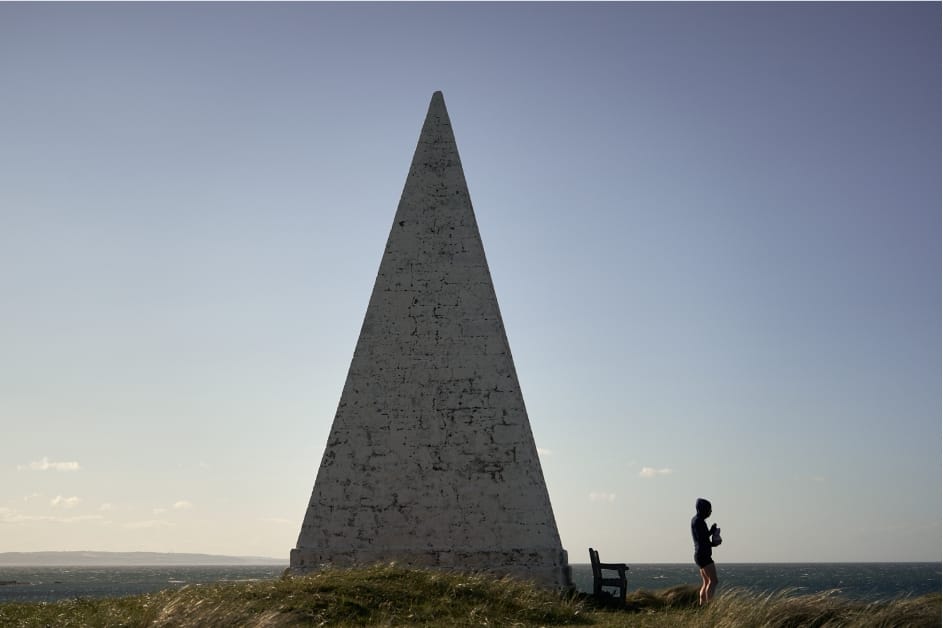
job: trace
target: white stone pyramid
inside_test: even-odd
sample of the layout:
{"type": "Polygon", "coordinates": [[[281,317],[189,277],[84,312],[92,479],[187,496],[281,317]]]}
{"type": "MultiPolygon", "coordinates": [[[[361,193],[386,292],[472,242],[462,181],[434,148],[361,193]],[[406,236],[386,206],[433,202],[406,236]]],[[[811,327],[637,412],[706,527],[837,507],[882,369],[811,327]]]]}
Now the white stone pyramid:
{"type": "Polygon", "coordinates": [[[329,564],[342,566],[383,562],[514,575],[550,586],[564,587],[570,584],[566,553],[562,547],[443,96],[437,91],[432,98],[386,247],[297,544],[291,555],[291,570],[302,573],[329,564]]]}

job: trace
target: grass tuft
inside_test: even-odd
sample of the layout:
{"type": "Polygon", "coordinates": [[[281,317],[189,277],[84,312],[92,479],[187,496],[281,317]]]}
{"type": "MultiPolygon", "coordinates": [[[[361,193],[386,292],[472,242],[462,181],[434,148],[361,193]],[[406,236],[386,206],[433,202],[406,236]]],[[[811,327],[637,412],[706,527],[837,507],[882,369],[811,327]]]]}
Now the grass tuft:
{"type": "Polygon", "coordinates": [[[579,624],[580,604],[555,594],[509,578],[500,579],[480,574],[462,574],[400,568],[388,565],[354,569],[330,569],[308,576],[285,577],[276,581],[185,588],[170,595],[153,621],[155,626],[254,625],[279,626],[444,625],[461,626],[498,625],[513,626],[579,624]]]}

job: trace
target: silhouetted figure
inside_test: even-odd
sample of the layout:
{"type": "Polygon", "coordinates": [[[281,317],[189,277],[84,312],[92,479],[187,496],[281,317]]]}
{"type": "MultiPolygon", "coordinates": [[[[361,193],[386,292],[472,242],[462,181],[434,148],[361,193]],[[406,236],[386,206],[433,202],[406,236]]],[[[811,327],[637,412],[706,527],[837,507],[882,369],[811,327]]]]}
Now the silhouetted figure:
{"type": "Polygon", "coordinates": [[[706,499],[698,498],[696,502],[696,514],[691,521],[691,529],[694,546],[694,560],[699,568],[702,581],[702,585],[699,592],[699,604],[704,605],[712,598],[718,582],[716,567],[712,557],[712,548],[721,544],[720,529],[715,524],[708,528],[705,520],[712,514],[712,504],[706,499]]]}

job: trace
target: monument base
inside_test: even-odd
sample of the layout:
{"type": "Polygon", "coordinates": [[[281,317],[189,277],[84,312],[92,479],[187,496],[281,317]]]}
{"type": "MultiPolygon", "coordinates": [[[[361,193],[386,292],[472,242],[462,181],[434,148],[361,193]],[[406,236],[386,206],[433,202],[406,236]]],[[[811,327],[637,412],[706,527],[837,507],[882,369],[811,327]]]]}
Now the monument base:
{"type": "Polygon", "coordinates": [[[423,551],[407,550],[324,552],[309,548],[294,548],[290,556],[290,572],[297,574],[310,573],[330,566],[341,567],[365,566],[380,563],[395,563],[400,566],[472,572],[485,572],[500,576],[506,575],[533,582],[540,586],[561,589],[572,589],[572,577],[565,550],[532,548],[515,550],[488,551],[434,550],[423,551]]]}

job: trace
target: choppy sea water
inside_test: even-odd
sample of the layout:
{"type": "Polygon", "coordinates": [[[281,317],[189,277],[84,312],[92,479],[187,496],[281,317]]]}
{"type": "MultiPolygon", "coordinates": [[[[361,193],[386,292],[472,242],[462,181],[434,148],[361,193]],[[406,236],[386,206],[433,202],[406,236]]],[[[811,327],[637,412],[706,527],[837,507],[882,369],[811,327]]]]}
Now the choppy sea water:
{"type": "MultiPolygon", "coordinates": [[[[191,585],[228,581],[247,581],[279,578],[285,566],[261,566],[107,567],[0,567],[0,603],[14,601],[47,602],[80,597],[90,598],[132,595],[191,585]]],[[[718,570],[721,587],[735,587],[757,592],[775,592],[788,588],[798,595],[832,590],[845,597],[874,601],[941,591],[941,563],[881,563],[727,564],[719,563],[718,570]]],[[[631,564],[629,575],[629,590],[658,590],[681,584],[700,584],[700,578],[693,564],[631,564]]],[[[589,565],[571,565],[574,583],[580,591],[591,591],[592,575],[589,565]]]]}
{"type": "MultiPolygon", "coordinates": [[[[720,588],[739,588],[758,593],[770,593],[788,589],[798,595],[832,591],[844,597],[871,601],[891,599],[903,596],[915,596],[941,591],[941,563],[824,563],[716,564],[720,588]]],[[[629,590],[659,590],[682,584],[700,585],[701,580],[696,565],[692,564],[644,564],[630,565],[628,576],[629,590]]],[[[572,565],[573,584],[581,591],[592,591],[592,573],[589,565],[572,565]]]]}
{"type": "Polygon", "coordinates": [[[228,581],[237,582],[279,578],[287,565],[241,566],[176,566],[128,567],[0,567],[0,584],[0,599],[0,603],[12,601],[47,602],[81,597],[88,598],[115,597],[148,593],[170,588],[178,588],[189,585],[228,581]]]}

